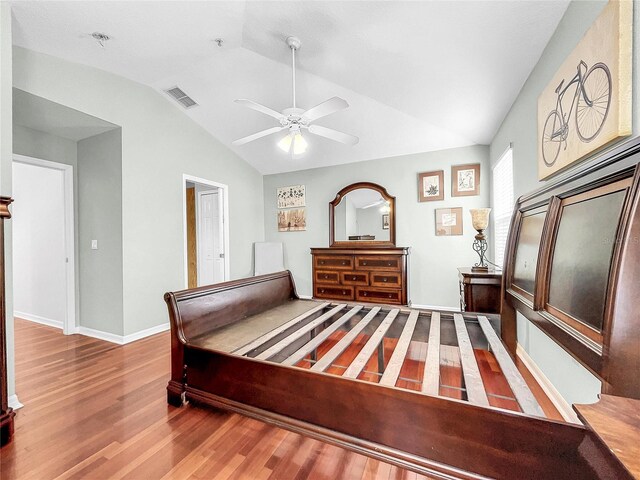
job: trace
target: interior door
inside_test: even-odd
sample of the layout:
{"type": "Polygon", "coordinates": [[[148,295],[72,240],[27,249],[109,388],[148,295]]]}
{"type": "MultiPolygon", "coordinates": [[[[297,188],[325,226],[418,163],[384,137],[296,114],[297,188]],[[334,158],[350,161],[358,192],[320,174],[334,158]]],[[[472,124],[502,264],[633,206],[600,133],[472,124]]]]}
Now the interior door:
{"type": "Polygon", "coordinates": [[[224,254],[223,215],[222,195],[220,195],[218,190],[199,192],[199,229],[198,248],[199,252],[198,257],[198,285],[206,285],[219,282],[224,281],[224,271],[225,267],[224,254]]]}

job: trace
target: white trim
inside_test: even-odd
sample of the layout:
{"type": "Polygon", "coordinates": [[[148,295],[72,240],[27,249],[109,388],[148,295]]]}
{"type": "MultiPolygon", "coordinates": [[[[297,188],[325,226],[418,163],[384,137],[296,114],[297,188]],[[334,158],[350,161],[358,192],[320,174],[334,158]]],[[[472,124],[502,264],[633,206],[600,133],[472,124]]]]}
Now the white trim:
{"type": "Polygon", "coordinates": [[[578,424],[582,424],[573,410],[571,406],[562,396],[521,345],[518,342],[516,350],[517,355],[526,367],[562,416],[565,421],[578,424]]]}
{"type": "Polygon", "coordinates": [[[76,329],[76,333],[101,340],[120,345],[124,345],[156,334],[161,333],[170,329],[170,323],[166,323],[143,330],[124,336],[114,334],[82,326],[80,326],[76,329]]]}
{"type": "Polygon", "coordinates": [[[417,304],[411,303],[410,308],[422,309],[427,310],[445,311],[456,312],[461,312],[460,308],[456,307],[452,307],[432,305],[427,305],[417,304]]]}
{"type": "Polygon", "coordinates": [[[77,323],[75,295],[76,276],[75,267],[75,230],[74,207],[74,179],[73,166],[65,164],[41,159],[17,154],[13,154],[13,162],[62,171],[63,175],[64,205],[65,227],[65,252],[67,260],[66,267],[66,316],[62,328],[65,335],[74,333],[77,323]]]}
{"type": "Polygon", "coordinates": [[[182,210],[183,220],[183,244],[184,254],[183,258],[184,264],[184,280],[185,288],[188,288],[188,270],[187,231],[186,204],[186,182],[192,182],[217,188],[222,192],[223,210],[225,270],[224,275],[224,281],[230,280],[230,252],[229,233],[230,229],[229,206],[229,189],[228,185],[216,182],[206,179],[186,174],[183,174],[181,187],[182,189],[183,206],[182,210]]]}
{"type": "Polygon", "coordinates": [[[313,298],[312,296],[308,295],[299,295],[297,296],[301,299],[308,300],[312,300],[313,298]]]}
{"type": "Polygon", "coordinates": [[[51,319],[36,315],[18,311],[14,311],[14,317],[15,317],[36,323],[60,329],[63,329],[63,321],[51,319]]]}
{"type": "Polygon", "coordinates": [[[15,394],[8,397],[8,406],[14,410],[18,410],[24,406],[19,400],[16,394],[15,394]]]}

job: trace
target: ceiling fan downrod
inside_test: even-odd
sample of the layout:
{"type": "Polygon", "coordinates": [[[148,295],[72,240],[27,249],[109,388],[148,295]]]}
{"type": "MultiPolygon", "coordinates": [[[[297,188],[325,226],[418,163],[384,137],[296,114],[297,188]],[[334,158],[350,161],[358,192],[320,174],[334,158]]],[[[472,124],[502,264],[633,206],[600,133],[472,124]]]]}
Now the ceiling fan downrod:
{"type": "Polygon", "coordinates": [[[291,50],[292,54],[292,72],[293,108],[296,109],[296,75],[295,54],[296,50],[300,48],[302,42],[298,38],[293,36],[289,36],[286,40],[287,44],[291,50]]]}

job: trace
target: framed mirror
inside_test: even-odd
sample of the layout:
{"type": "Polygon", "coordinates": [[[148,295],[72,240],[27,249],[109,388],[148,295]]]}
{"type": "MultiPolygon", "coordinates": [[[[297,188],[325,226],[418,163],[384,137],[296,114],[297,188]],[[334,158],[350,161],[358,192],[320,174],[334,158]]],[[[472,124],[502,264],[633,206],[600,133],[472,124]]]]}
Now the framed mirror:
{"type": "Polygon", "coordinates": [[[330,246],[352,248],[374,246],[395,246],[395,197],[389,195],[384,187],[370,182],[359,182],[347,186],[338,192],[334,200],[329,204],[330,236],[330,246]]]}

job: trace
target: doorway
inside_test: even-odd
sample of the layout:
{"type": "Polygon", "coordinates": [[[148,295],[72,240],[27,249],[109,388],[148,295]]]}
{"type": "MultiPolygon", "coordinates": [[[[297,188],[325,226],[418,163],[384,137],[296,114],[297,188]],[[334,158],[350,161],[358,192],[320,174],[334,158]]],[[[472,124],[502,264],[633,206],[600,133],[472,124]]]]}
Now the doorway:
{"type": "Polygon", "coordinates": [[[20,155],[14,155],[12,172],[13,178],[13,222],[14,315],[18,317],[59,328],[67,335],[76,333],[74,223],[73,166],[20,155]]]}
{"type": "Polygon", "coordinates": [[[229,279],[229,266],[228,213],[228,187],[223,184],[192,176],[183,175],[184,205],[183,211],[184,221],[185,269],[185,282],[187,289],[222,282],[229,279]]]}

